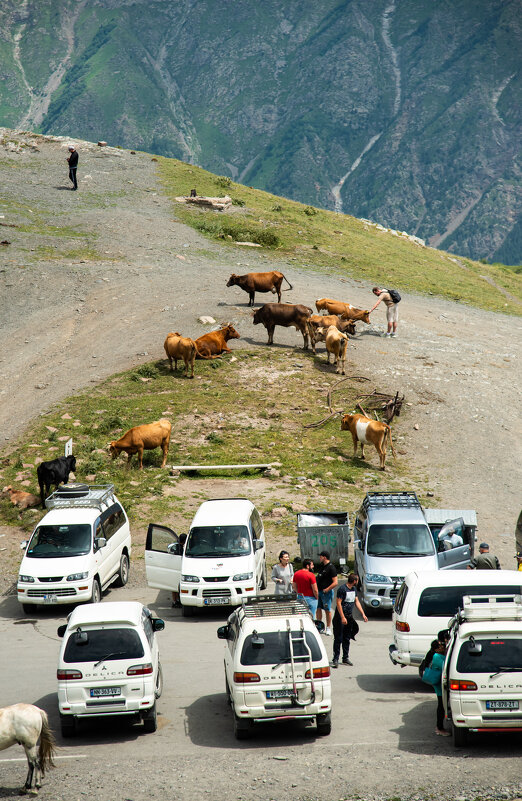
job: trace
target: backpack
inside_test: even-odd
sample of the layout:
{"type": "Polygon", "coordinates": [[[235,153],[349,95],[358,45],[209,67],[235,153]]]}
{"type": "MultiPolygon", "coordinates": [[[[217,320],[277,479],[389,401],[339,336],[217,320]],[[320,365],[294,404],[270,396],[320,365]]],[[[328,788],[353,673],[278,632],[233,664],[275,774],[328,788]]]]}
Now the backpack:
{"type": "Polygon", "coordinates": [[[401,296],[399,292],[395,289],[388,289],[385,291],[387,291],[391,298],[394,303],[399,303],[401,300],[401,296]]]}

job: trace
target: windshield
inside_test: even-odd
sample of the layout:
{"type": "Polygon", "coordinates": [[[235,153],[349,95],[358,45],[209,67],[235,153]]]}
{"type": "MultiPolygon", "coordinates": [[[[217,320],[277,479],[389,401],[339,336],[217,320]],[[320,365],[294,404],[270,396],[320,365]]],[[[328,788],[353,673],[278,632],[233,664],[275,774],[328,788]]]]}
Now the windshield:
{"type": "Polygon", "coordinates": [[[69,636],[64,653],[64,662],[68,663],[87,662],[97,662],[109,656],[111,660],[134,659],[141,659],[144,655],[144,649],[138,633],[135,629],[125,628],[119,629],[88,630],[83,633],[87,634],[87,640],[82,642],[75,631],[69,636]]]}
{"type": "Polygon", "coordinates": [[[419,600],[418,613],[419,617],[451,617],[457,613],[458,609],[463,607],[463,595],[479,595],[496,596],[506,594],[511,595],[522,594],[522,584],[505,586],[482,584],[478,585],[468,586],[428,587],[422,593],[419,600]]]}
{"type": "Polygon", "coordinates": [[[482,645],[482,650],[480,654],[469,654],[469,641],[464,642],[461,646],[457,662],[457,672],[462,673],[488,673],[492,674],[503,671],[510,672],[518,670],[522,672],[522,639],[509,639],[505,637],[490,639],[475,639],[475,645],[482,645]]]}
{"type": "MultiPolygon", "coordinates": [[[[241,665],[275,665],[290,661],[289,637],[287,630],[278,632],[263,632],[258,635],[264,640],[264,647],[255,649],[252,645],[252,636],[250,635],[246,638],[242,648],[241,665]]],[[[295,638],[301,638],[301,632],[292,631],[294,660],[301,663],[308,660],[308,653],[302,641],[295,638]]],[[[306,642],[311,651],[313,662],[321,661],[321,652],[316,639],[312,632],[305,632],[306,642]]]]}
{"type": "Polygon", "coordinates": [[[34,558],[72,557],[90,553],[92,541],[92,530],[89,524],[74,524],[72,525],[43,525],[38,527],[32,537],[26,552],[26,556],[34,558]]]}
{"type": "Polygon", "coordinates": [[[367,543],[367,555],[396,557],[409,556],[424,556],[433,555],[435,552],[433,539],[427,526],[402,524],[397,525],[389,524],[384,525],[376,524],[370,527],[367,543]]]}
{"type": "Polygon", "coordinates": [[[228,526],[209,526],[192,528],[189,534],[185,550],[185,556],[197,558],[207,558],[243,556],[251,552],[251,546],[249,534],[247,527],[242,525],[232,525],[228,526]]]}

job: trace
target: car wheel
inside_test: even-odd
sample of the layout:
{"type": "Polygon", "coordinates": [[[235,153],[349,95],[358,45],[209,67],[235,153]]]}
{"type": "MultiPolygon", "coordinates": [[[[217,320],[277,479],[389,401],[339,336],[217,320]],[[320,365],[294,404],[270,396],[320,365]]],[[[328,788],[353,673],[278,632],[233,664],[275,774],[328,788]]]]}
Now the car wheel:
{"type": "Polygon", "coordinates": [[[317,731],[317,736],[328,736],[331,732],[331,716],[329,712],[325,714],[317,715],[316,719],[317,731]]]}
{"type": "Polygon", "coordinates": [[[118,575],[118,577],[115,582],[114,581],[115,586],[122,587],[126,585],[128,581],[130,568],[128,554],[122,553],[120,561],[120,565],[118,575]]]}
{"type": "Polygon", "coordinates": [[[28,604],[22,603],[22,608],[23,612],[27,615],[34,614],[38,608],[36,604],[28,604]]]}
{"type": "Polygon", "coordinates": [[[60,719],[61,731],[62,737],[66,738],[75,736],[76,732],[76,721],[74,715],[64,715],[60,713],[60,719]]]}
{"type": "Polygon", "coordinates": [[[93,582],[92,588],[91,603],[99,603],[101,600],[101,588],[98,579],[94,579],[93,582]]]}
{"type": "Polygon", "coordinates": [[[194,607],[185,605],[182,604],[182,616],[186,618],[191,617],[193,616],[194,612],[194,607]]]}
{"type": "Polygon", "coordinates": [[[267,586],[267,574],[266,559],[264,562],[262,573],[260,588],[261,590],[265,590],[267,586]]]}
{"type": "Polygon", "coordinates": [[[249,720],[239,719],[234,712],[234,735],[237,740],[244,740],[248,739],[251,729],[251,723],[249,720]]]}
{"type": "Polygon", "coordinates": [[[453,743],[455,747],[464,747],[467,743],[467,729],[462,727],[458,727],[452,724],[452,731],[453,743]]]}
{"type": "Polygon", "coordinates": [[[161,663],[158,663],[158,672],[156,681],[155,696],[156,700],[160,698],[163,690],[163,679],[161,663]]]}
{"type": "Polygon", "coordinates": [[[142,716],[143,720],[143,725],[145,733],[154,733],[157,729],[157,717],[156,704],[154,703],[152,707],[144,712],[142,716]]]}

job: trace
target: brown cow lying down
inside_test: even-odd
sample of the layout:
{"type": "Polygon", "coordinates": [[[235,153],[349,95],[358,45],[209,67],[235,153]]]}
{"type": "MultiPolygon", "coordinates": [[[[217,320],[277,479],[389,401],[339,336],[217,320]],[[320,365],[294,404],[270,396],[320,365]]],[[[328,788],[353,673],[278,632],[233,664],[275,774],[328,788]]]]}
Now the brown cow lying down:
{"type": "Polygon", "coordinates": [[[353,321],[361,320],[370,325],[369,311],[359,309],[347,303],[326,298],[316,300],[315,304],[318,312],[324,309],[330,314],[340,315],[342,319],[355,320],[353,321]]]}
{"type": "Polygon", "coordinates": [[[177,360],[183,360],[185,364],[185,376],[189,377],[188,375],[189,365],[191,368],[191,373],[190,378],[194,378],[194,365],[197,349],[195,341],[187,337],[183,337],[177,332],[170,332],[165,339],[164,346],[165,351],[170,363],[170,369],[173,370],[173,359],[174,361],[174,369],[177,370],[177,360]]]}
{"type": "Polygon", "coordinates": [[[341,373],[345,376],[345,363],[348,340],[347,335],[338,330],[335,325],[331,325],[328,329],[318,329],[318,333],[324,334],[327,353],[327,363],[330,364],[330,355],[334,355],[336,369],[336,373],[341,373]]]}
{"type": "Polygon", "coordinates": [[[117,458],[122,451],[128,453],[128,465],[133,455],[138,454],[139,469],[143,468],[143,451],[161,447],[163,452],[163,461],[161,467],[165,467],[168,453],[171,431],[171,424],[169,420],[165,419],[160,420],[149,424],[145,424],[134,427],[129,430],[118,441],[112,441],[109,445],[109,451],[113,459],[117,458]]]}
{"type": "Polygon", "coordinates": [[[231,339],[240,338],[240,334],[235,329],[231,322],[219,330],[210,332],[196,339],[195,341],[197,349],[197,358],[211,359],[219,357],[223,352],[230,353],[232,352],[226,343],[231,339]]]}
{"type": "Polygon", "coordinates": [[[319,336],[317,332],[319,328],[327,329],[332,325],[336,326],[338,330],[346,334],[355,335],[356,331],[355,322],[351,320],[350,321],[342,320],[338,315],[316,315],[312,314],[308,321],[309,332],[312,349],[315,354],[316,350],[316,342],[325,340],[325,334],[319,336]]]}
{"type": "Polygon", "coordinates": [[[386,439],[388,436],[390,445],[394,457],[395,459],[396,455],[392,440],[390,426],[384,423],[370,419],[361,414],[346,414],[342,417],[341,424],[341,430],[349,430],[352,436],[354,447],[354,451],[353,456],[356,457],[358,441],[361,445],[361,455],[364,460],[364,444],[373,444],[380,456],[380,468],[385,471],[386,449],[386,439]]]}
{"type": "Polygon", "coordinates": [[[268,333],[268,345],[273,344],[273,337],[275,326],[289,327],[292,326],[302,333],[304,342],[304,349],[308,349],[308,339],[309,333],[308,320],[312,313],[312,309],[306,306],[298,304],[267,303],[254,312],[253,317],[253,324],[256,325],[262,323],[265,327],[268,333]]]}
{"type": "Polygon", "coordinates": [[[285,280],[288,285],[289,291],[293,288],[282,272],[275,271],[268,272],[250,273],[243,275],[232,274],[229,279],[226,286],[228,287],[236,285],[249,294],[249,306],[254,306],[255,292],[272,292],[278,296],[278,302],[281,302],[281,289],[282,281],[285,280]]]}
{"type": "Polygon", "coordinates": [[[0,498],[10,498],[12,504],[22,510],[37,506],[40,502],[40,498],[33,494],[20,490],[14,490],[11,485],[7,485],[0,494],[0,498]]]}

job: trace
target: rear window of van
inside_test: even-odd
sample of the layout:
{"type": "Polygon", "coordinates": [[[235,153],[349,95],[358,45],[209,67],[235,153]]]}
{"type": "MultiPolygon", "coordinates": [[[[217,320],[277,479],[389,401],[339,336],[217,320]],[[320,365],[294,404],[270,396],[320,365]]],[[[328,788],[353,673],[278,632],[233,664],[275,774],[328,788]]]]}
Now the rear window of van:
{"type": "Polygon", "coordinates": [[[65,648],[64,657],[64,663],[95,662],[106,660],[137,659],[144,657],[144,649],[138,633],[135,629],[127,628],[115,629],[89,629],[82,632],[88,636],[81,637],[75,632],[70,635],[65,648]]]}
{"type": "Polygon", "coordinates": [[[510,594],[520,594],[522,590],[521,584],[515,585],[501,586],[494,584],[484,584],[472,586],[429,587],[422,592],[419,600],[418,611],[419,617],[450,617],[456,614],[459,608],[463,608],[463,595],[483,595],[496,596],[510,594]]]}
{"type": "MultiPolygon", "coordinates": [[[[247,636],[243,645],[241,656],[241,665],[272,665],[290,662],[290,649],[288,631],[279,632],[264,632],[259,635],[265,643],[262,648],[253,648],[251,635],[247,636]]],[[[309,659],[308,652],[301,639],[301,632],[292,630],[294,661],[302,663],[309,659]]],[[[313,632],[305,632],[306,643],[311,651],[312,661],[321,661],[321,651],[313,632]]]]}
{"type": "Polygon", "coordinates": [[[515,639],[506,634],[505,638],[501,636],[493,639],[475,639],[474,646],[481,645],[481,653],[470,653],[470,642],[464,642],[460,649],[457,662],[457,672],[462,673],[503,673],[515,672],[519,673],[522,668],[522,639],[515,639]]]}

